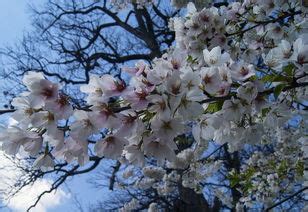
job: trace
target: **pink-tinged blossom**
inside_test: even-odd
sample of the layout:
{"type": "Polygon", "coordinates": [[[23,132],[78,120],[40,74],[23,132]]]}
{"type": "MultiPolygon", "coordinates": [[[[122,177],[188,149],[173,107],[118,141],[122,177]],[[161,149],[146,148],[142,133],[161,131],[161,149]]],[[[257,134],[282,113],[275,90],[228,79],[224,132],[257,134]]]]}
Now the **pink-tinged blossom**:
{"type": "Polygon", "coordinates": [[[69,97],[63,94],[59,94],[59,97],[55,100],[46,102],[45,106],[44,108],[54,114],[56,120],[68,119],[73,113],[73,108],[69,101],[69,97]]]}
{"type": "Polygon", "coordinates": [[[132,77],[131,82],[130,80],[130,85],[131,85],[135,87],[142,87],[148,91],[149,92],[153,91],[156,87],[151,83],[149,82],[145,76],[140,76],[138,77],[132,77]]]}
{"type": "Polygon", "coordinates": [[[121,79],[117,79],[110,75],[106,74],[101,77],[102,82],[101,87],[102,85],[103,95],[103,96],[107,98],[110,97],[116,97],[124,94],[129,90],[125,82],[121,79]]]}
{"type": "Polygon", "coordinates": [[[36,137],[32,139],[28,139],[27,141],[24,141],[23,148],[23,150],[27,152],[30,156],[35,157],[41,150],[43,143],[43,141],[42,136],[38,135],[36,137]]]}
{"type": "Polygon", "coordinates": [[[160,84],[171,74],[172,70],[170,67],[170,63],[164,59],[160,58],[161,59],[154,60],[154,65],[153,69],[150,69],[147,74],[147,79],[151,84],[156,85],[160,84]]]}
{"type": "Polygon", "coordinates": [[[24,96],[26,97],[18,97],[14,98],[11,104],[17,109],[11,116],[12,118],[20,123],[28,125],[31,121],[31,118],[32,116],[39,108],[35,106],[35,102],[32,100],[34,99],[29,96],[24,96]]]}
{"type": "Polygon", "coordinates": [[[54,169],[55,163],[51,156],[47,153],[48,154],[43,154],[36,159],[33,164],[33,167],[41,169],[43,171],[47,171],[52,169],[53,167],[54,169]]]}
{"type": "Polygon", "coordinates": [[[258,95],[258,91],[254,83],[250,82],[247,82],[245,83],[237,89],[237,96],[242,99],[247,101],[247,103],[251,103],[257,96],[258,95]]]}
{"type": "Polygon", "coordinates": [[[257,50],[253,48],[249,48],[251,47],[248,48],[244,51],[242,56],[243,60],[248,61],[246,62],[251,63],[254,62],[257,58],[257,50]]]}
{"type": "MultiPolygon", "coordinates": [[[[177,98],[178,99],[174,101],[178,101],[177,106],[177,111],[179,115],[183,117],[184,121],[191,120],[193,120],[201,115],[203,112],[204,111],[202,106],[199,102],[205,99],[205,95],[203,93],[200,89],[196,89],[194,90],[189,91],[182,96],[177,98]]],[[[171,104],[176,104],[172,102],[171,102],[171,104]]]]}
{"type": "Polygon", "coordinates": [[[139,118],[137,114],[137,113],[132,110],[125,110],[118,114],[117,115],[117,119],[118,123],[114,126],[117,130],[117,134],[122,136],[125,137],[130,137],[135,135],[139,132],[143,132],[144,128],[144,124],[139,118]]]}
{"type": "Polygon", "coordinates": [[[69,135],[75,139],[81,140],[85,140],[92,134],[100,132],[93,120],[90,116],[89,112],[78,110],[76,110],[73,115],[74,115],[75,120],[70,127],[71,130],[69,135]]]}
{"type": "Polygon", "coordinates": [[[215,130],[213,126],[212,127],[213,120],[211,115],[207,114],[202,116],[201,116],[200,120],[197,124],[193,126],[192,131],[193,136],[196,141],[200,143],[202,140],[203,139],[207,141],[213,139],[215,130]]]}
{"type": "MultiPolygon", "coordinates": [[[[227,48],[228,46],[227,47],[227,42],[228,40],[226,36],[222,34],[220,35],[218,34],[217,33],[211,41],[211,45],[209,46],[210,50],[211,48],[215,48],[216,46],[220,46],[222,48],[227,48]]],[[[227,53],[228,57],[225,55],[224,56],[225,52],[222,56],[222,57],[227,58],[228,58],[230,57],[229,52],[228,55],[227,53]]],[[[228,62],[229,58],[228,60],[227,59],[224,61],[228,62]]]]}
{"type": "Polygon", "coordinates": [[[124,149],[124,146],[128,144],[128,142],[126,139],[116,135],[108,135],[107,137],[99,141],[95,144],[94,150],[97,156],[101,157],[105,157],[107,158],[116,160],[117,159],[121,156],[124,149]]]}
{"type": "Polygon", "coordinates": [[[101,102],[97,102],[97,104],[91,107],[92,111],[93,112],[89,112],[89,118],[91,121],[91,122],[98,130],[104,128],[112,128],[116,126],[117,122],[117,117],[110,105],[107,104],[109,103],[101,102]]]}
{"type": "Polygon", "coordinates": [[[260,124],[255,124],[248,127],[248,128],[244,130],[243,137],[243,138],[241,142],[242,144],[246,144],[259,145],[261,142],[262,137],[264,134],[264,127],[260,124]]]}
{"type": "Polygon", "coordinates": [[[34,127],[41,128],[45,128],[47,129],[47,133],[51,135],[54,134],[57,130],[57,121],[55,118],[54,114],[48,111],[41,111],[32,115],[31,123],[34,127]]]}
{"type": "Polygon", "coordinates": [[[131,91],[126,93],[123,97],[126,101],[130,103],[131,108],[138,111],[138,110],[142,110],[146,108],[148,106],[149,102],[146,97],[150,94],[150,91],[144,86],[138,86],[140,87],[135,87],[133,91],[132,89],[131,91]]]}
{"type": "Polygon", "coordinates": [[[219,72],[219,69],[215,67],[211,67],[209,68],[203,67],[202,69],[201,67],[200,73],[202,81],[202,84],[204,88],[204,90],[210,94],[216,94],[219,89],[222,82],[219,72]]]}
{"type": "Polygon", "coordinates": [[[199,34],[205,29],[206,29],[206,24],[205,26],[199,18],[199,16],[198,14],[194,14],[190,19],[185,22],[185,27],[189,28],[190,30],[188,32],[188,36],[195,36],[199,34]]]}
{"type": "Polygon", "coordinates": [[[167,144],[171,143],[169,141],[168,143],[164,140],[158,139],[153,136],[149,136],[151,137],[147,137],[144,139],[144,143],[143,145],[144,151],[147,156],[154,157],[156,160],[157,158],[158,165],[163,165],[166,159],[167,160],[171,162],[175,160],[176,158],[175,151],[174,153],[174,148],[170,147],[171,146],[167,144]]]}
{"type": "Polygon", "coordinates": [[[219,74],[221,78],[222,83],[225,83],[230,85],[232,84],[232,80],[231,71],[227,66],[222,66],[220,67],[219,68],[219,74]]]}
{"type": "Polygon", "coordinates": [[[65,134],[66,133],[62,130],[59,129],[57,130],[52,134],[43,134],[43,140],[47,142],[49,142],[47,143],[55,148],[55,150],[58,150],[62,148],[64,144],[65,134]]]}
{"type": "Polygon", "coordinates": [[[147,72],[148,66],[144,61],[141,60],[139,61],[134,65],[136,66],[132,68],[128,67],[123,67],[122,70],[130,74],[137,76],[139,76],[147,72]]]}
{"type": "Polygon", "coordinates": [[[277,128],[281,127],[290,119],[292,115],[289,110],[289,106],[285,103],[281,103],[278,105],[279,104],[274,105],[273,104],[264,120],[264,125],[267,127],[273,126],[277,128]]]}
{"type": "Polygon", "coordinates": [[[200,20],[204,25],[209,26],[213,21],[213,12],[210,10],[206,8],[205,8],[201,10],[199,14],[199,18],[200,20]]]}
{"type": "Polygon", "coordinates": [[[24,77],[23,81],[25,85],[26,85],[30,92],[29,94],[33,99],[34,103],[35,101],[35,106],[43,106],[45,102],[46,101],[55,100],[58,96],[58,84],[50,82],[51,81],[44,79],[46,78],[42,78],[42,74],[41,74],[34,72],[29,72],[29,74],[24,77]]]}
{"type": "Polygon", "coordinates": [[[247,64],[243,61],[240,61],[232,63],[230,67],[231,71],[231,78],[235,81],[244,81],[255,75],[255,71],[253,67],[253,65],[247,64]]]}
{"type": "Polygon", "coordinates": [[[285,34],[286,27],[281,26],[279,23],[270,23],[272,24],[268,24],[266,28],[267,33],[266,36],[272,39],[277,40],[281,40],[285,34]]]}
{"type": "Polygon", "coordinates": [[[180,71],[186,64],[186,60],[187,56],[186,52],[181,50],[182,49],[177,48],[173,50],[172,54],[168,56],[169,65],[168,65],[170,69],[174,72],[180,71]]]}
{"type": "Polygon", "coordinates": [[[304,39],[298,38],[293,44],[293,50],[294,48],[293,54],[291,57],[292,60],[296,62],[296,64],[300,69],[301,67],[303,71],[307,73],[308,61],[308,50],[307,37],[308,37],[307,35],[305,36],[306,40],[302,40],[304,39]],[[306,44],[305,42],[306,41],[306,44]]]}
{"type": "Polygon", "coordinates": [[[155,117],[151,122],[151,128],[156,136],[164,140],[170,140],[172,143],[173,138],[183,133],[184,131],[184,126],[181,119],[180,118],[162,117],[155,117]]]}
{"type": "Polygon", "coordinates": [[[264,83],[258,80],[253,82],[259,93],[258,94],[254,100],[252,101],[253,105],[253,112],[259,113],[260,112],[265,108],[269,106],[268,102],[265,96],[260,93],[264,91],[264,83]]]}
{"type": "Polygon", "coordinates": [[[227,96],[229,94],[231,86],[230,84],[226,82],[222,82],[219,87],[218,91],[217,91],[215,96],[221,97],[223,96],[227,96]]]}
{"type": "Polygon", "coordinates": [[[88,145],[87,141],[79,139],[73,139],[72,137],[68,137],[65,141],[63,146],[61,149],[57,150],[53,150],[52,153],[57,159],[64,159],[66,162],[71,163],[76,160],[80,166],[84,165],[89,161],[88,150],[88,145]]]}
{"type": "Polygon", "coordinates": [[[278,48],[277,54],[278,52],[278,57],[283,61],[288,61],[292,55],[292,47],[290,43],[286,40],[282,40],[280,44],[278,45],[277,50],[278,48]]]}
{"type": "Polygon", "coordinates": [[[29,72],[28,72],[24,75],[23,80],[22,79],[24,86],[25,84],[30,91],[30,89],[34,81],[38,81],[46,78],[44,76],[42,73],[38,72],[35,72],[31,71],[29,72]]]}
{"type": "Polygon", "coordinates": [[[226,100],[223,105],[222,107],[223,111],[223,116],[226,120],[235,121],[239,121],[243,114],[243,113],[245,110],[240,100],[232,98],[231,100],[226,100]]]}
{"type": "Polygon", "coordinates": [[[42,138],[38,133],[34,131],[30,131],[22,129],[16,126],[13,126],[0,133],[0,142],[2,143],[1,148],[4,152],[10,155],[16,155],[19,151],[20,147],[23,146],[25,151],[29,153],[31,156],[35,156],[38,153],[42,146],[42,138]]]}
{"type": "Polygon", "coordinates": [[[149,112],[156,113],[157,113],[158,116],[161,116],[166,117],[171,115],[171,111],[168,104],[168,99],[167,95],[162,95],[154,94],[147,97],[147,98],[151,103],[152,105],[148,108],[149,112]]]}
{"type": "Polygon", "coordinates": [[[96,101],[100,101],[104,99],[103,96],[103,86],[102,86],[104,82],[103,81],[99,76],[95,75],[90,75],[89,83],[85,85],[80,86],[80,90],[84,93],[88,94],[88,97],[87,95],[86,100],[88,104],[92,104],[96,102],[96,101]]]}
{"type": "Polygon", "coordinates": [[[253,103],[254,107],[254,111],[257,113],[262,112],[262,108],[263,109],[269,106],[267,99],[264,96],[260,95],[256,95],[258,96],[254,99],[253,103]]]}
{"type": "Polygon", "coordinates": [[[168,78],[165,87],[166,85],[166,90],[170,95],[177,96],[182,94],[185,90],[184,85],[182,83],[182,79],[181,81],[180,75],[179,73],[175,73],[169,78],[168,78]]]}
{"type": "Polygon", "coordinates": [[[201,79],[199,73],[197,71],[193,71],[191,68],[187,67],[188,68],[182,69],[181,79],[182,81],[182,87],[183,85],[184,89],[189,91],[190,90],[194,89],[199,88],[199,87],[201,83],[201,79]]]}
{"type": "Polygon", "coordinates": [[[222,145],[226,143],[228,143],[228,149],[231,153],[232,152],[236,151],[242,148],[242,144],[241,140],[243,137],[244,128],[232,128],[232,126],[227,122],[223,122],[225,123],[221,123],[221,127],[217,130],[215,131],[214,135],[214,139],[215,143],[222,145]]]}
{"type": "Polygon", "coordinates": [[[132,164],[143,167],[145,164],[145,159],[144,154],[141,150],[140,145],[134,144],[130,144],[124,147],[124,155],[127,160],[132,164]]]}
{"type": "Polygon", "coordinates": [[[278,69],[281,64],[281,59],[277,56],[279,56],[279,52],[281,52],[280,49],[276,48],[275,49],[271,49],[267,55],[265,56],[264,57],[264,63],[270,68],[274,69],[278,69]]]}
{"type": "Polygon", "coordinates": [[[245,9],[240,2],[232,2],[229,6],[228,10],[226,7],[226,13],[223,13],[223,15],[225,15],[228,20],[232,20],[234,21],[238,20],[239,17],[238,14],[243,14],[245,11],[245,9]]]}

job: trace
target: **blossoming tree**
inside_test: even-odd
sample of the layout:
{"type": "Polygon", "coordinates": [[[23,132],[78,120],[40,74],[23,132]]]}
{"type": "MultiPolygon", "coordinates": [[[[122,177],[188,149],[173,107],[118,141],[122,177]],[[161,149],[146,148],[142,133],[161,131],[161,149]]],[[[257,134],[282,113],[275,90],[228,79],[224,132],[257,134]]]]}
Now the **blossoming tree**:
{"type": "MultiPolygon", "coordinates": [[[[72,14],[76,15],[99,11],[109,16],[103,26],[112,25],[112,21],[138,38],[142,38],[150,53],[137,54],[134,48],[122,55],[99,33],[108,51],[97,54],[95,45],[87,53],[74,51],[74,56],[80,64],[85,64],[87,81],[76,81],[85,100],[76,102],[66,85],[73,82],[66,73],[51,73],[37,69],[26,70],[22,81],[27,90],[11,101],[14,107],[12,117],[17,123],[3,130],[0,137],[2,150],[11,155],[16,155],[21,151],[34,158],[33,172],[42,176],[57,172],[59,176],[48,193],[58,188],[68,177],[89,172],[106,159],[117,161],[111,176],[111,190],[116,185],[128,188],[131,197],[121,209],[125,211],[147,209],[153,211],[161,209],[178,210],[216,211],[226,209],[234,211],[284,209],[292,207],[303,208],[306,200],[307,180],[308,134],[307,130],[308,86],[308,39],[307,6],[304,1],[278,0],[246,0],[241,2],[223,3],[203,3],[204,8],[188,3],[186,9],[178,10],[169,15],[162,13],[163,2],[129,1],[96,2],[74,13],[63,8],[61,14],[55,15],[51,24],[43,27],[47,32],[52,34],[51,30],[63,16],[72,14]],[[94,70],[105,68],[90,60],[96,57],[117,65],[131,60],[136,62],[134,66],[127,64],[122,65],[120,74],[100,74],[94,70]],[[160,18],[168,28],[154,24],[154,17],[160,18]],[[133,14],[137,20],[129,23],[129,17],[133,14]],[[51,76],[59,78],[62,84],[52,80],[51,76]],[[138,195],[146,191],[146,197],[138,195]],[[121,19],[127,14],[126,21],[121,19]]],[[[76,41],[66,44],[58,44],[69,56],[73,51],[68,48],[76,41]]],[[[184,6],[182,1],[172,1],[176,7],[184,6]]],[[[79,40],[80,49],[87,41],[79,40]]],[[[62,27],[69,27],[64,20],[62,27]]],[[[71,63],[60,63],[61,67],[71,63]]]]}

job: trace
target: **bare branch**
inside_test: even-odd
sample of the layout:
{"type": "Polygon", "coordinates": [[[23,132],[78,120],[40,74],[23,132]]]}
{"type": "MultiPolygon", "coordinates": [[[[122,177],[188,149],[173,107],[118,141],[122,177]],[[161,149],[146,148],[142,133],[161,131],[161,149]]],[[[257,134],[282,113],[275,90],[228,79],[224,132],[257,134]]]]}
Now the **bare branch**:
{"type": "Polygon", "coordinates": [[[266,209],[266,211],[269,211],[274,208],[293,198],[295,197],[304,191],[308,189],[308,187],[305,187],[301,189],[288,197],[282,200],[271,206],[266,209]]]}

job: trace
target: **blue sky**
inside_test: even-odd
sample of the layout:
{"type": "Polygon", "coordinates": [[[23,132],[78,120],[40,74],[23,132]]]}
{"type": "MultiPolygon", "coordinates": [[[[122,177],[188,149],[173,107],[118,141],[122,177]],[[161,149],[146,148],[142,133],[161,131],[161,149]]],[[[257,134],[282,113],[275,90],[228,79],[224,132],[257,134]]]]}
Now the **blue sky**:
{"type": "MultiPolygon", "coordinates": [[[[28,5],[30,3],[37,3],[43,1],[25,0],[0,0],[0,48],[7,45],[11,45],[18,41],[22,39],[22,36],[25,31],[30,29],[30,15],[28,5]]],[[[75,211],[73,198],[69,196],[67,186],[73,192],[82,203],[86,206],[93,204],[98,200],[101,200],[108,195],[109,191],[106,189],[97,189],[90,185],[87,181],[91,180],[91,176],[96,175],[93,173],[89,175],[84,175],[75,177],[67,182],[65,186],[62,187],[62,193],[58,196],[61,200],[56,207],[51,207],[50,201],[56,201],[60,200],[53,197],[49,197],[43,201],[45,201],[43,206],[42,206],[44,210],[50,212],[69,211],[75,211]]],[[[26,192],[27,194],[19,198],[18,203],[16,203],[17,206],[23,203],[23,201],[28,201],[28,199],[30,192],[26,192]]],[[[23,211],[22,209],[18,209],[11,207],[10,209],[13,211],[23,211]]],[[[0,116],[0,123],[3,124],[5,118],[0,116]]],[[[35,188],[36,189],[44,184],[45,186],[46,180],[35,188]]],[[[42,208],[38,209],[41,212],[42,208]]]]}
{"type": "Polygon", "coordinates": [[[18,39],[20,39],[22,36],[23,31],[28,27],[30,23],[28,10],[27,5],[27,3],[32,1],[26,0],[1,0],[0,3],[0,44],[2,45],[7,44],[11,44],[18,39]]]}

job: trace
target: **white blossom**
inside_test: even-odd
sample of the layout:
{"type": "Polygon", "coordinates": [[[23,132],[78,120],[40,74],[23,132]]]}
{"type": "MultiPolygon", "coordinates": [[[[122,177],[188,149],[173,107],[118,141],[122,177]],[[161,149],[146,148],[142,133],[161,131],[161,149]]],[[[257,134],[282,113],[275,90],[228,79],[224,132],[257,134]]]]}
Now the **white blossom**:
{"type": "Polygon", "coordinates": [[[230,58],[229,54],[225,52],[223,53],[221,53],[221,48],[218,46],[209,51],[206,49],[203,50],[204,59],[206,64],[210,66],[219,66],[228,61],[230,58]]]}

